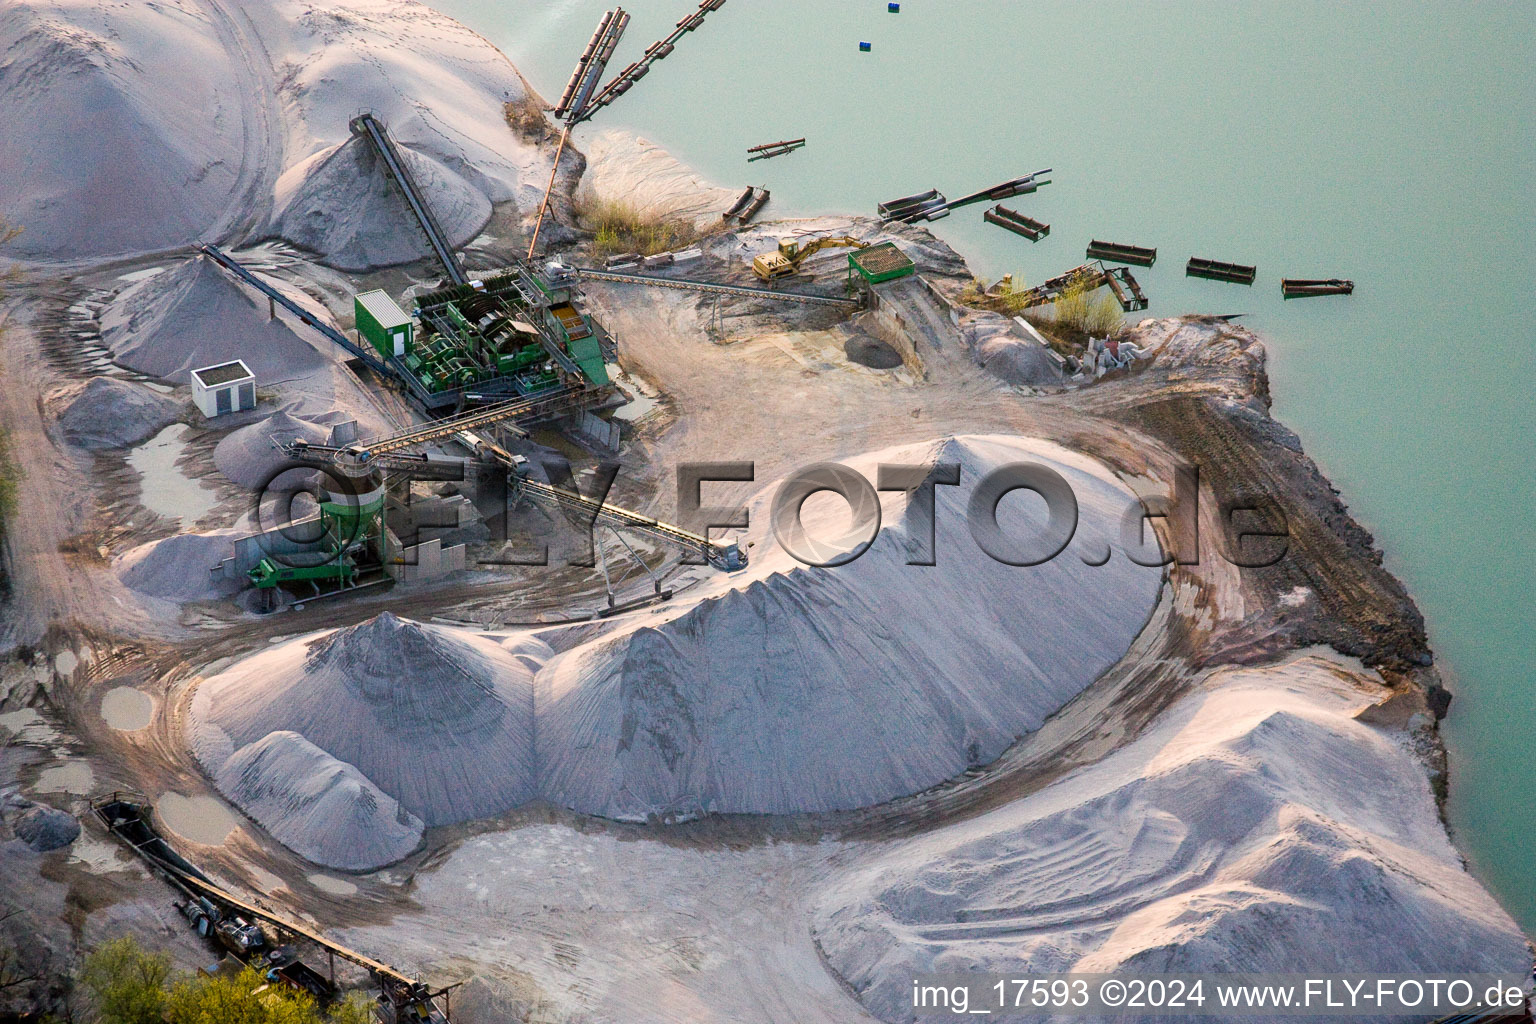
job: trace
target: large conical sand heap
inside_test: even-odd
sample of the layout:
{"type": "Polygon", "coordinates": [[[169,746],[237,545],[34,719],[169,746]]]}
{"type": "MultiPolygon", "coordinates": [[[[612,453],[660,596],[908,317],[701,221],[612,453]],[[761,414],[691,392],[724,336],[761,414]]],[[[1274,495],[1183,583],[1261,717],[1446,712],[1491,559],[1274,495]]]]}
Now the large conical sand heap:
{"type": "MultiPolygon", "coordinates": [[[[432,252],[406,201],[366,139],[354,137],[344,143],[318,153],[287,171],[277,183],[275,230],[280,236],[319,255],[326,263],[346,271],[364,271],[430,257],[432,252]]],[[[461,246],[474,238],[490,219],[493,204],[483,193],[435,159],[399,145],[399,151],[419,189],[430,198],[432,213],[453,246],[461,246]]]]}
{"type": "MultiPolygon", "coordinates": [[[[535,792],[532,753],[533,704],[530,670],[495,643],[458,631],[406,621],[386,613],[362,624],[263,653],[200,685],[192,706],[192,742],[199,758],[216,780],[229,781],[224,768],[243,748],[277,732],[293,732],[335,760],[354,767],[374,786],[430,827],[492,815],[531,799],[535,792]]],[[[254,796],[235,783],[225,793],[244,807],[254,796]]]]}
{"type": "Polygon", "coordinates": [[[92,7],[86,4],[29,0],[7,3],[0,24],[0,106],[8,129],[0,132],[0,206],[9,222],[25,227],[10,249],[24,256],[76,259],[162,249],[195,242],[225,215],[243,162],[243,112],[237,76],[206,14],[179,2],[92,7]],[[50,130],[22,130],[22,126],[48,126],[50,130]]]}
{"type": "Polygon", "coordinates": [[[137,283],[115,299],[101,315],[102,337],[119,364],[146,375],[188,383],[191,370],[242,358],[255,375],[259,387],[307,376],[328,366],[319,351],[293,332],[282,319],[270,320],[267,302],[256,298],[207,257],[198,257],[137,283]]]}
{"type": "MultiPolygon", "coordinates": [[[[822,569],[795,562],[773,541],[766,499],[753,507],[753,564],[740,576],[716,579],[715,590],[691,606],[675,604],[609,638],[568,651],[542,670],[538,679],[538,760],[544,797],[582,811],[625,819],[657,813],[828,811],[866,806],[926,788],[995,757],[1073,697],[1123,655],[1149,616],[1160,587],[1161,571],[1132,563],[1119,552],[1105,565],[1088,565],[1119,540],[1119,525],[1134,496],[1097,464],[1052,445],[1019,438],[965,437],[887,450],[849,463],[873,481],[877,464],[958,464],[962,484],[936,489],[936,566],[909,566],[909,541],[927,532],[901,494],[886,495],[883,529],[868,551],[849,565],[822,569]],[[1035,567],[1005,565],[984,554],[967,527],[967,502],[980,479],[1001,465],[1026,461],[1050,466],[1070,482],[1080,507],[1078,533],[1062,555],[1035,567]]],[[[1021,498],[1004,500],[998,516],[1007,536],[1038,536],[1045,514],[1021,498]]],[[[808,532],[829,537],[848,516],[842,507],[818,522],[807,505],[808,532]]]]}

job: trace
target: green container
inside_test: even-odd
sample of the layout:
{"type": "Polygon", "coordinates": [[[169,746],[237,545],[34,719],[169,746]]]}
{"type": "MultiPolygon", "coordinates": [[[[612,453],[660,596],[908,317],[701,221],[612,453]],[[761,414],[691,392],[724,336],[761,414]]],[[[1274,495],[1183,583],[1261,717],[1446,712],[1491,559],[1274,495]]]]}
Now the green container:
{"type": "Polygon", "coordinates": [[[915,272],[915,264],[893,243],[888,242],[858,250],[849,254],[848,258],[850,271],[857,272],[868,284],[876,284],[910,275],[915,272]]]}
{"type": "Polygon", "coordinates": [[[365,339],[385,358],[398,356],[403,357],[412,351],[414,344],[414,322],[382,289],[354,295],[354,308],[357,329],[361,337],[365,339]]]}

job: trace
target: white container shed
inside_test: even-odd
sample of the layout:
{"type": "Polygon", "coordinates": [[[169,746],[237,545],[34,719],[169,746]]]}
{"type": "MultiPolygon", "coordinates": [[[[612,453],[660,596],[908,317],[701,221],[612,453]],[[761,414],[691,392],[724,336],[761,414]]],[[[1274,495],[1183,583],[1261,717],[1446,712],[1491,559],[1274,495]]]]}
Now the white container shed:
{"type": "Polygon", "coordinates": [[[243,361],[238,360],[193,370],[191,374],[194,402],[205,417],[212,418],[233,412],[250,410],[256,408],[255,377],[243,361]]]}

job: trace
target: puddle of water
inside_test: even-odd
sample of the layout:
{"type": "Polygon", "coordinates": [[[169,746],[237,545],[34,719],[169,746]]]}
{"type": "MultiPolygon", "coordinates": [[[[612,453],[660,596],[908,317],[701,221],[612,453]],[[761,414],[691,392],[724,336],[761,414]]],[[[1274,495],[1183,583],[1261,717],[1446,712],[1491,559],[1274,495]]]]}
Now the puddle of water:
{"type": "Polygon", "coordinates": [[[15,711],[0,715],[0,727],[8,736],[7,743],[27,743],[37,745],[49,744],[58,739],[59,733],[34,708],[22,708],[15,711]]]}
{"type": "Polygon", "coordinates": [[[118,855],[121,848],[117,844],[92,838],[89,833],[83,832],[70,847],[70,856],[71,862],[83,864],[95,872],[105,872],[115,870],[119,867],[118,855]]]}
{"type": "Polygon", "coordinates": [[[112,728],[122,731],[136,731],[144,729],[151,723],[154,710],[154,700],[134,687],[122,686],[108,691],[102,697],[100,715],[112,728]]]}
{"type": "Polygon", "coordinates": [[[317,888],[330,894],[346,896],[356,894],[358,890],[356,885],[350,882],[327,875],[317,873],[308,875],[307,879],[317,888]]]}
{"type": "Polygon", "coordinates": [[[658,391],[642,381],[622,371],[616,363],[605,364],[611,379],[618,380],[633,396],[632,401],[612,413],[612,418],[628,422],[637,422],[656,408],[660,395],[658,391]]]}
{"type": "Polygon", "coordinates": [[[0,714],[0,727],[14,734],[18,734],[28,727],[40,721],[41,717],[35,709],[25,707],[12,712],[0,714]]]}
{"type": "Polygon", "coordinates": [[[262,893],[269,894],[280,889],[286,889],[286,884],[282,878],[255,865],[247,864],[246,868],[262,893]]]}
{"type": "Polygon", "coordinates": [[[229,810],[217,799],[207,796],[188,797],[173,793],[166,793],[156,802],[156,812],[167,827],[181,837],[192,842],[210,846],[221,846],[236,826],[236,820],[229,810]]]}
{"type": "Polygon", "coordinates": [[[154,438],[130,452],[126,460],[140,475],[140,504],[159,515],[192,523],[211,511],[218,502],[215,493],[183,475],[175,465],[187,446],[182,436],[187,428],[175,423],[157,433],[154,438]]]}
{"type": "Polygon", "coordinates": [[[94,774],[89,764],[82,761],[73,761],[47,768],[40,773],[34,789],[40,793],[67,793],[73,795],[87,795],[92,792],[94,785],[94,774]]]}

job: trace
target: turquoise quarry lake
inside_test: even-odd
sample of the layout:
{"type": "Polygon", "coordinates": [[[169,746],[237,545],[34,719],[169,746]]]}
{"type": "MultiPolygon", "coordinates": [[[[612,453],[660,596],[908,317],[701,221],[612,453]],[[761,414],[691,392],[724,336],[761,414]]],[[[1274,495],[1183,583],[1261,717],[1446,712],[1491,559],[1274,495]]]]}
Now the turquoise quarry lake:
{"type": "MultiPolygon", "coordinates": [[[[890,15],[883,0],[731,0],[627,95],[583,129],[632,128],[723,186],[767,185],[774,195],[765,217],[852,211],[873,214],[876,201],[936,187],[952,197],[1048,166],[1054,183],[1007,204],[1053,226],[1037,245],[984,223],[978,205],[932,225],[987,278],[1013,272],[1034,283],[1079,263],[1092,237],[1158,247],[1158,265],[1134,271],[1153,303],[1147,315],[1238,313],[1269,340],[1276,415],[1296,430],[1418,599],[1456,699],[1444,729],[1452,754],[1450,816],[1460,848],[1529,934],[1536,931],[1536,711],[1532,690],[1536,400],[1531,308],[1536,292],[1536,5],[1455,2],[1380,4],[906,0],[890,15]],[[1253,288],[1184,278],[1188,255],[1258,265],[1253,288]],[[1281,301],[1280,277],[1352,277],[1353,297],[1281,301]],[[809,145],[785,158],[747,164],[746,146],[805,135],[809,145]]],[[[501,47],[547,99],[556,98],[606,4],[600,0],[430,0],[501,47]]],[[[634,18],[613,65],[621,68],[696,6],[691,0],[646,0],[629,8],[634,18]]]]}

